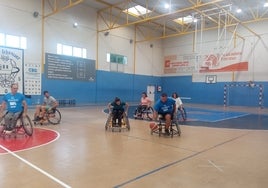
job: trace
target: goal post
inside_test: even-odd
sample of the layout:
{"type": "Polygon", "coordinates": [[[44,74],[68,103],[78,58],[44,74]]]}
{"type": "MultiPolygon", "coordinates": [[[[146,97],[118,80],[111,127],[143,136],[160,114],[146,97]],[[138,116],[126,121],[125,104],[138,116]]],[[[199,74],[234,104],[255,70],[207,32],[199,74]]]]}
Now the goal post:
{"type": "MultiPolygon", "coordinates": [[[[263,108],[263,89],[264,89],[262,84],[256,84],[250,81],[251,82],[245,83],[239,83],[225,84],[224,87],[224,101],[223,99],[224,107],[231,105],[230,104],[230,93],[236,89],[237,93],[241,92],[244,90],[248,92],[252,91],[253,90],[255,91],[249,98],[254,97],[254,101],[256,98],[257,102],[257,105],[261,108],[263,108]]],[[[244,100],[244,102],[247,98],[243,98],[243,96],[241,96],[239,100],[244,100]]]]}

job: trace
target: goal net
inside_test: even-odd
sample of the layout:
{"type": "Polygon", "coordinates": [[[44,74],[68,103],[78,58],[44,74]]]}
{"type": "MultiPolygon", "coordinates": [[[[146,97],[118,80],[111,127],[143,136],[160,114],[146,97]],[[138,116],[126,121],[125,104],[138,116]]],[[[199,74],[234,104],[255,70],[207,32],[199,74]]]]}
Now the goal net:
{"type": "Polygon", "coordinates": [[[251,82],[247,83],[240,83],[226,84],[224,87],[224,106],[248,106],[257,107],[257,106],[261,108],[263,107],[263,85],[259,84],[255,84],[251,82]]]}

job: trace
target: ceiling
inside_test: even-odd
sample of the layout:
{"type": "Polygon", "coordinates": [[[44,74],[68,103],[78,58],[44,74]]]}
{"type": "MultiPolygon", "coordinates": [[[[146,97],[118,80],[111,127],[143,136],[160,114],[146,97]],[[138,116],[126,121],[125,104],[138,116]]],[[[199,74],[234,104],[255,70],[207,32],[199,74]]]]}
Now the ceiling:
{"type": "Polygon", "coordinates": [[[265,0],[72,0],[68,2],[81,3],[91,7],[98,11],[98,22],[103,23],[98,25],[98,32],[105,32],[120,27],[135,26],[136,30],[144,35],[144,40],[152,40],[170,37],[192,33],[199,31],[218,29],[224,29],[234,33],[237,27],[243,27],[252,34],[258,36],[259,34],[254,31],[254,28],[250,28],[247,24],[254,22],[260,22],[268,20],[268,7],[264,7],[265,0]],[[136,5],[140,5],[150,10],[152,12],[136,17],[128,14],[123,11],[136,5]],[[181,24],[175,22],[174,19],[190,16],[198,21],[181,24]],[[164,8],[165,3],[166,4],[170,5],[170,8],[164,8]],[[237,13],[237,9],[241,9],[241,13],[237,13]],[[153,33],[148,30],[154,31],[153,33]]]}

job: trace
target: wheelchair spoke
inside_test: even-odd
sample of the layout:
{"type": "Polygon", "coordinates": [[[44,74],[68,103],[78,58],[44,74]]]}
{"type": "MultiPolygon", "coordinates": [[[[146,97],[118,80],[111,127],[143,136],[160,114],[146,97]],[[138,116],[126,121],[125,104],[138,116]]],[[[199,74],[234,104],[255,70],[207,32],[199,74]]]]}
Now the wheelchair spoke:
{"type": "Polygon", "coordinates": [[[149,120],[152,120],[153,119],[153,115],[154,111],[152,107],[148,107],[147,112],[147,116],[149,120]]]}
{"type": "Polygon", "coordinates": [[[56,125],[54,124],[59,124],[61,120],[61,114],[59,110],[58,109],[54,109],[52,112],[48,112],[46,116],[49,123],[53,124],[56,125]]]}

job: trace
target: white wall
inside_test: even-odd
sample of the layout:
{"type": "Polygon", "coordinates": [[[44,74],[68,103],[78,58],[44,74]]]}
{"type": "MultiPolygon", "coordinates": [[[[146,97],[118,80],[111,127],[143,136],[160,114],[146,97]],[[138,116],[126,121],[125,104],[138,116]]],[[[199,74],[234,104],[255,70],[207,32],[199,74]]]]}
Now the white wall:
{"type": "MultiPolygon", "coordinates": [[[[141,34],[136,33],[133,26],[126,27],[110,30],[108,37],[101,33],[97,34],[96,18],[97,18],[96,10],[84,5],[78,5],[56,14],[45,19],[45,31],[44,35],[45,43],[45,52],[56,53],[56,44],[59,43],[76,46],[87,49],[87,58],[97,60],[98,70],[110,71],[110,67],[106,60],[106,53],[113,53],[123,55],[128,57],[128,64],[124,66],[124,73],[156,76],[167,75],[192,75],[199,80],[203,80],[204,74],[196,72],[184,72],[168,74],[164,74],[163,70],[164,64],[164,57],[170,55],[175,54],[179,56],[193,54],[206,54],[215,53],[215,49],[232,39],[231,45],[225,45],[225,52],[240,50],[242,54],[240,61],[249,61],[249,71],[217,73],[221,81],[245,81],[249,80],[262,81],[267,81],[268,63],[268,22],[257,23],[253,23],[247,26],[260,35],[259,38],[242,26],[238,26],[237,33],[245,39],[236,38],[236,46],[234,46],[234,40],[231,33],[227,34],[226,42],[222,39],[218,45],[216,42],[218,34],[216,30],[212,31],[204,31],[202,39],[199,32],[197,36],[195,47],[193,43],[193,34],[163,40],[142,42],[134,43],[130,43],[130,39],[135,40],[135,34],[138,41],[142,38],[141,34]],[[78,22],[78,28],[73,27],[74,22],[78,22]]],[[[0,19],[1,25],[0,32],[15,35],[27,37],[28,43],[28,47],[25,51],[25,61],[29,62],[41,62],[42,52],[42,21],[41,16],[34,18],[32,13],[37,10],[41,15],[41,1],[31,0],[12,0],[12,4],[7,0],[0,1],[0,19]]],[[[201,65],[196,65],[197,68],[201,65]]]]}
{"type": "MultiPolygon", "coordinates": [[[[163,58],[162,45],[161,41],[155,41],[139,42],[135,44],[135,42],[130,43],[130,40],[135,40],[135,30],[133,26],[127,27],[122,27],[115,29],[109,30],[109,35],[105,36],[104,33],[99,33],[99,45],[98,49],[99,54],[98,58],[99,67],[98,65],[99,70],[103,70],[110,71],[110,65],[106,61],[106,54],[110,53],[123,55],[128,57],[128,64],[124,66],[124,72],[132,74],[146,75],[157,76],[162,75],[163,69],[163,58]]],[[[136,38],[142,38],[136,32],[136,38]]]]}
{"type": "MultiPolygon", "coordinates": [[[[161,41],[136,43],[136,53],[134,53],[135,43],[130,43],[130,40],[135,38],[135,31],[133,26],[110,30],[108,36],[106,36],[102,33],[97,34],[97,27],[96,23],[97,15],[96,10],[90,7],[83,5],[78,5],[45,18],[45,22],[44,26],[45,30],[44,35],[44,51],[50,53],[56,53],[56,46],[58,42],[66,45],[70,45],[87,49],[87,58],[97,60],[97,66],[98,70],[110,71],[110,65],[106,61],[106,54],[111,53],[123,55],[128,57],[128,64],[124,66],[124,73],[147,75],[162,75],[163,71],[163,60],[162,45],[161,41]],[[74,22],[78,23],[77,29],[72,26],[74,22]]],[[[0,32],[7,34],[22,36],[27,37],[28,46],[25,52],[25,61],[28,62],[42,63],[42,34],[41,1],[33,0],[12,0],[12,5],[10,0],[2,0],[0,3],[0,17],[1,25],[0,32]],[[39,17],[33,17],[33,12],[39,12],[39,17]]],[[[51,12],[50,8],[46,6],[45,14],[51,12]]],[[[137,33],[137,38],[141,38],[140,37],[137,33]]]]}
{"type": "Polygon", "coordinates": [[[25,61],[29,63],[35,62],[40,62],[41,52],[41,29],[40,18],[33,18],[33,12],[36,11],[40,12],[41,7],[39,1],[31,0],[24,1],[18,0],[13,0],[11,5],[10,0],[1,0],[0,5],[0,21],[1,25],[0,28],[0,32],[3,33],[18,36],[22,36],[28,38],[28,44],[27,49],[24,53],[25,57],[25,61]]]}
{"type": "MultiPolygon", "coordinates": [[[[258,22],[247,25],[249,28],[260,36],[260,38],[246,28],[241,25],[238,26],[237,33],[243,38],[236,37],[235,39],[231,32],[227,32],[225,37],[220,39],[217,44],[218,36],[218,31],[216,30],[203,31],[202,38],[200,33],[197,34],[197,38],[194,45],[193,40],[193,34],[182,36],[178,38],[170,38],[163,41],[164,56],[175,55],[179,56],[186,55],[197,55],[220,54],[225,54],[235,52],[241,52],[242,55],[236,57],[240,59],[233,60],[239,62],[248,61],[248,71],[219,72],[200,73],[198,70],[202,64],[202,61],[197,62],[197,69],[191,72],[181,72],[166,74],[167,76],[182,75],[193,75],[193,81],[204,81],[205,75],[212,74],[218,74],[218,81],[247,81],[251,80],[258,81],[267,81],[268,79],[268,36],[268,22],[258,22]]],[[[229,63],[227,61],[223,63],[229,63]]]]}
{"type": "Polygon", "coordinates": [[[45,19],[45,40],[46,52],[56,53],[56,44],[59,43],[87,49],[87,58],[92,59],[96,59],[96,11],[90,7],[79,5],[76,6],[56,14],[45,19]],[[77,22],[78,24],[77,28],[73,28],[73,22],[77,22]]]}

